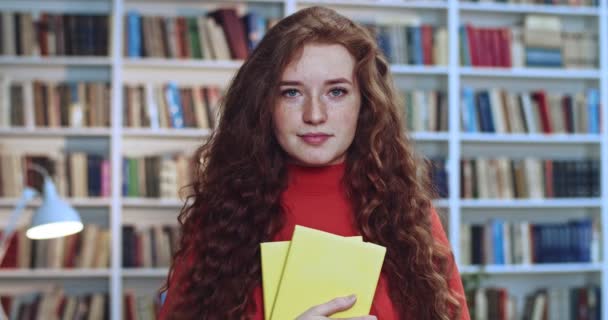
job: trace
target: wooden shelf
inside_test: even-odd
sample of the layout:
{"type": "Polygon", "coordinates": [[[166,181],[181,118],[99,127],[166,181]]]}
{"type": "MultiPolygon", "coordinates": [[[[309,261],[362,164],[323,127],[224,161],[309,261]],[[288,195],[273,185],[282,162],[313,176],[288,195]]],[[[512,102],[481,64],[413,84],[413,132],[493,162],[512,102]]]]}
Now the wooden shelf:
{"type": "Polygon", "coordinates": [[[530,274],[534,275],[545,274],[581,273],[586,273],[601,272],[602,268],[601,263],[554,263],[550,264],[541,264],[519,265],[486,265],[483,269],[479,266],[462,266],[458,268],[461,274],[483,273],[496,275],[505,274],[530,274]]]}
{"type": "Polygon", "coordinates": [[[123,197],[122,201],[123,207],[142,208],[182,208],[184,201],[177,199],[165,199],[143,198],[123,197]]]}
{"type": "Polygon", "coordinates": [[[478,77],[507,78],[542,78],[561,79],[566,80],[571,79],[598,80],[600,75],[599,69],[581,69],[539,68],[502,68],[480,67],[460,67],[459,72],[461,76],[478,77]]]}
{"type": "Polygon", "coordinates": [[[206,138],[212,133],[212,129],[194,129],[190,128],[178,129],[171,129],[163,128],[159,129],[141,128],[123,128],[122,131],[124,137],[133,138],[160,138],[158,137],[167,138],[206,138]]]}
{"type": "Polygon", "coordinates": [[[462,2],[459,2],[459,8],[463,13],[474,12],[507,13],[518,14],[524,14],[528,13],[573,16],[594,17],[598,17],[600,13],[599,7],[583,6],[546,5],[526,4],[492,3],[482,3],[462,2]]]}
{"type": "Polygon", "coordinates": [[[406,75],[411,74],[418,75],[416,74],[429,75],[448,75],[448,68],[444,66],[430,66],[408,65],[399,65],[395,64],[390,67],[391,72],[396,75],[406,75]]]}
{"type": "Polygon", "coordinates": [[[595,144],[599,146],[601,142],[601,136],[598,134],[506,134],[484,133],[461,133],[460,140],[464,143],[512,143],[535,144],[595,144]]]}
{"type": "Polygon", "coordinates": [[[564,199],[511,199],[513,200],[505,199],[464,199],[460,200],[460,206],[463,208],[579,208],[583,207],[594,208],[598,208],[603,204],[600,198],[566,198],[564,199]]]}
{"type": "Polygon", "coordinates": [[[169,272],[169,268],[122,268],[122,276],[129,278],[166,278],[169,272]]]}
{"type": "Polygon", "coordinates": [[[440,10],[447,9],[447,1],[432,1],[434,0],[426,1],[413,1],[409,0],[407,1],[385,0],[374,1],[364,0],[350,0],[352,1],[344,0],[299,0],[298,4],[310,6],[314,5],[331,6],[365,7],[382,8],[398,8],[433,9],[438,9],[440,10]]]}
{"type": "Polygon", "coordinates": [[[81,278],[85,279],[96,278],[109,278],[111,273],[109,269],[0,269],[0,279],[46,279],[50,278],[54,279],[63,278],[81,278]]]}
{"type": "Polygon", "coordinates": [[[449,140],[449,136],[450,136],[448,132],[412,132],[411,134],[410,132],[410,137],[415,141],[429,141],[446,142],[449,140]]]}
{"type": "Polygon", "coordinates": [[[108,57],[65,56],[58,57],[50,56],[46,57],[34,56],[0,56],[0,65],[21,66],[95,66],[105,66],[110,67],[112,63],[111,59],[108,57]]]}
{"type": "MultiPolygon", "coordinates": [[[[62,198],[66,201],[71,205],[77,207],[109,207],[111,204],[111,198],[62,198]]],[[[0,207],[14,207],[17,203],[19,199],[11,198],[0,198],[0,207]]],[[[42,200],[38,199],[33,199],[28,205],[28,207],[35,207],[40,206],[42,200]]]]}
{"type": "Polygon", "coordinates": [[[99,136],[100,137],[109,137],[111,134],[111,128],[52,128],[40,127],[34,128],[12,127],[9,128],[0,128],[0,136],[19,137],[76,137],[80,136],[93,137],[99,136]]]}
{"type": "Polygon", "coordinates": [[[242,65],[243,61],[212,60],[178,59],[148,58],[134,58],[124,57],[124,66],[126,69],[133,68],[157,68],[168,69],[166,68],[175,69],[192,69],[223,70],[236,72],[237,69],[242,65]]]}

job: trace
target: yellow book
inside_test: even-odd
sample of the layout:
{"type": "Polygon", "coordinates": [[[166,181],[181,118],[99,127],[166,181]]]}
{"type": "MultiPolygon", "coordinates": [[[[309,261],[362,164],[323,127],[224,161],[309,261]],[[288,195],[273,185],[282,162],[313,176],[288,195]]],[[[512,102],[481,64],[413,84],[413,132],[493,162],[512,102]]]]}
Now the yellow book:
{"type": "MultiPolygon", "coordinates": [[[[275,242],[269,242],[261,243],[261,258],[262,278],[264,305],[265,320],[269,320],[276,296],[284,266],[290,246],[290,241],[279,241],[275,242]]],[[[362,236],[355,236],[353,237],[348,237],[348,239],[356,241],[362,241],[362,236]]]]}
{"type": "Polygon", "coordinates": [[[353,241],[349,239],[329,233],[300,226],[296,226],[286,259],[284,268],[271,315],[271,320],[294,319],[311,307],[327,302],[335,298],[356,294],[357,301],[350,309],[331,315],[340,318],[367,315],[370,311],[385,254],[386,248],[372,243],[353,241]]]}

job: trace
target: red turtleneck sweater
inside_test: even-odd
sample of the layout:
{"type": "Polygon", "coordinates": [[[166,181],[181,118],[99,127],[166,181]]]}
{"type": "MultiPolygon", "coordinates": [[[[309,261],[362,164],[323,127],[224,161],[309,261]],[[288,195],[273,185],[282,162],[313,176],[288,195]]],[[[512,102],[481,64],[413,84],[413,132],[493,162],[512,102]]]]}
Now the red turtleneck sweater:
{"type": "MultiPolygon", "coordinates": [[[[286,209],[286,223],[281,231],[274,237],[273,241],[281,241],[290,240],[296,224],[344,236],[360,235],[354,226],[354,217],[351,206],[340,182],[345,170],[344,164],[340,164],[318,168],[305,167],[289,165],[289,182],[288,187],[281,197],[286,209]]],[[[370,314],[376,315],[379,320],[399,320],[388,295],[387,277],[381,273],[370,314]]],[[[177,281],[188,266],[183,264],[175,266],[175,272],[171,279],[170,289],[164,306],[170,305],[181,286],[177,281]]],[[[432,232],[438,241],[449,246],[448,241],[439,219],[435,211],[431,209],[432,232]]],[[[257,287],[252,294],[256,305],[256,312],[252,320],[264,320],[262,287],[257,287]]],[[[455,264],[449,284],[449,286],[464,297],[464,292],[458,271],[455,264]]],[[[461,320],[470,319],[464,298],[461,301],[463,309],[461,320]]],[[[165,319],[167,307],[163,307],[160,313],[160,320],[165,319]]]]}

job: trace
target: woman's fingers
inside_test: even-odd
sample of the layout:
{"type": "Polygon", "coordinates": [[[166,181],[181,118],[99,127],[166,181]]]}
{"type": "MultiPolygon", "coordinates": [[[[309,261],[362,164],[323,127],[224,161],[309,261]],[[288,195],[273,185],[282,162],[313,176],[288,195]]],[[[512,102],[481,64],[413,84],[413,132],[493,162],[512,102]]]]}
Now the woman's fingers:
{"type": "Polygon", "coordinates": [[[348,309],[355,303],[356,299],[355,294],[347,297],[342,297],[336,298],[326,303],[319,305],[313,307],[307,310],[302,316],[330,316],[336,312],[343,311],[348,309]]]}

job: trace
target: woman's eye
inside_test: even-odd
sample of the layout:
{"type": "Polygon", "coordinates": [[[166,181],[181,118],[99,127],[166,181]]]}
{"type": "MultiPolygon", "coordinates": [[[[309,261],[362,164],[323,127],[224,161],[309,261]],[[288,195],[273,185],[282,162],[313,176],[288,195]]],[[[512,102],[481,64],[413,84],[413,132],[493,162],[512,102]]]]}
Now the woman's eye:
{"type": "Polygon", "coordinates": [[[298,95],[298,91],[295,89],[287,89],[282,92],[282,94],[283,96],[288,97],[296,97],[298,95]]]}
{"type": "Polygon", "coordinates": [[[333,97],[338,97],[346,94],[348,92],[344,89],[340,88],[335,88],[330,91],[330,95],[333,97]]]}

